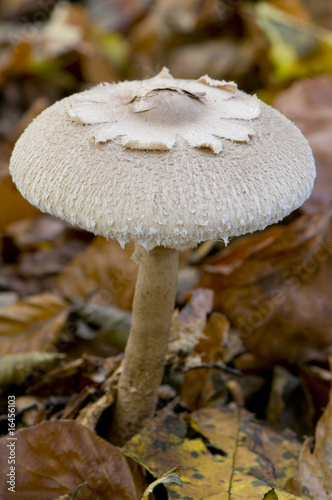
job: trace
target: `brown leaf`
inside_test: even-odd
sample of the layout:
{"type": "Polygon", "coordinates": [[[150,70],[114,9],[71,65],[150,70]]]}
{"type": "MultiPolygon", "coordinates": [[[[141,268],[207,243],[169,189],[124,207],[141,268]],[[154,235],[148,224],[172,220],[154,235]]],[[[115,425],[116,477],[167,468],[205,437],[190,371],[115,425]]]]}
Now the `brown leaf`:
{"type": "Polygon", "coordinates": [[[140,497],[145,489],[137,491],[134,478],[124,456],[120,449],[107,442],[83,426],[73,421],[52,421],[42,423],[30,428],[17,431],[14,437],[6,436],[0,440],[0,470],[5,474],[10,471],[8,461],[9,451],[8,444],[15,448],[15,495],[6,489],[12,485],[2,483],[0,494],[2,500],[10,500],[14,497],[18,500],[35,500],[39,498],[46,500],[53,500],[59,496],[67,494],[72,495],[77,487],[87,481],[87,485],[79,489],[75,498],[77,500],[132,500],[140,497]]]}
{"type": "Polygon", "coordinates": [[[108,241],[100,237],[94,239],[93,243],[83,252],[76,257],[64,270],[58,277],[55,284],[56,289],[65,297],[85,299],[92,296],[94,302],[100,305],[107,305],[112,304],[124,309],[130,310],[132,303],[136,281],[137,271],[137,265],[130,259],[134,248],[134,244],[127,244],[124,251],[120,246],[118,242],[113,240],[108,241]]]}
{"type": "Polygon", "coordinates": [[[222,345],[228,333],[229,323],[225,316],[217,313],[210,314],[213,306],[213,292],[207,289],[199,288],[194,290],[188,302],[179,312],[175,311],[172,321],[170,340],[167,356],[167,364],[174,370],[189,370],[184,375],[184,380],[182,385],[181,394],[182,401],[191,409],[196,409],[220,393],[220,373],[216,374],[211,370],[206,368],[207,364],[222,363],[224,351],[222,345]]]}
{"type": "Polygon", "coordinates": [[[131,24],[144,15],[149,6],[149,0],[100,0],[96,1],[92,1],[88,2],[88,8],[94,20],[109,32],[115,31],[122,32],[126,31],[131,25],[131,24]]]}
{"type": "Polygon", "coordinates": [[[329,400],[329,392],[332,380],[332,373],[328,370],[316,365],[303,365],[297,368],[297,373],[303,380],[308,391],[309,391],[314,404],[315,414],[315,421],[316,423],[322,414],[323,410],[327,405],[329,400]]]}
{"type": "Polygon", "coordinates": [[[313,213],[322,207],[326,207],[332,200],[332,172],[331,168],[332,156],[332,76],[322,76],[320,77],[304,80],[297,82],[289,89],[281,93],[274,102],[274,106],[278,109],[296,124],[301,130],[308,140],[313,151],[316,163],[317,173],[313,192],[308,201],[306,201],[302,208],[306,213],[313,213]]]}
{"type": "Polygon", "coordinates": [[[79,393],[83,389],[95,384],[93,382],[93,375],[97,370],[101,368],[101,363],[95,363],[91,362],[85,357],[83,358],[78,358],[64,363],[60,366],[48,371],[44,374],[40,376],[29,385],[28,393],[46,396],[50,394],[64,396],[79,393]]]}
{"type": "Polygon", "coordinates": [[[6,265],[6,273],[9,283],[9,287],[17,292],[20,296],[33,295],[52,289],[56,277],[64,268],[78,253],[83,251],[93,239],[93,235],[75,228],[68,223],[42,213],[38,217],[21,219],[6,227],[3,240],[2,251],[2,256],[6,265]]]}
{"type": "MultiPolygon", "coordinates": [[[[29,203],[20,193],[13,182],[9,172],[9,162],[12,149],[12,145],[30,122],[47,106],[47,99],[41,97],[34,101],[19,122],[12,130],[6,132],[6,142],[1,143],[0,156],[0,198],[1,202],[0,217],[0,231],[3,231],[7,226],[13,222],[21,219],[39,215],[40,211],[29,203]]],[[[21,53],[18,47],[17,54],[20,55],[21,53]]],[[[25,57],[23,53],[23,58],[25,57]]]]}
{"type": "Polygon", "coordinates": [[[3,170],[0,173],[0,198],[1,202],[0,219],[0,230],[3,231],[7,225],[24,217],[31,217],[40,214],[40,211],[23,198],[17,189],[8,172],[3,170]]]}
{"type": "Polygon", "coordinates": [[[304,436],[312,435],[314,428],[314,407],[311,395],[304,381],[287,370],[284,367],[276,366],[273,371],[273,376],[267,409],[266,410],[266,420],[272,425],[275,430],[280,430],[288,428],[291,429],[297,433],[298,438],[302,440],[304,436]]]}
{"type": "Polygon", "coordinates": [[[332,245],[331,218],[330,213],[304,216],[288,226],[275,226],[255,235],[241,238],[225,250],[206,260],[200,286],[214,290],[215,294],[215,310],[224,312],[236,328],[246,347],[259,358],[265,360],[296,362],[311,360],[326,360],[332,348],[332,326],[330,310],[332,269],[331,262],[332,245]]]}
{"type": "Polygon", "coordinates": [[[303,492],[309,493],[311,497],[320,500],[329,500],[332,496],[332,406],[332,389],[330,395],[330,400],[326,408],[317,425],[315,433],[315,445],[312,454],[310,448],[308,441],[304,443],[301,451],[299,463],[299,473],[297,479],[302,486],[303,492]]]}
{"type": "Polygon", "coordinates": [[[310,21],[310,17],[306,8],[303,4],[302,0],[270,0],[269,4],[270,3],[275,6],[300,19],[304,21],[310,21]]]}
{"type": "Polygon", "coordinates": [[[229,323],[224,315],[217,313],[212,313],[209,318],[201,334],[186,360],[186,368],[189,370],[185,373],[181,389],[181,400],[191,410],[197,409],[218,402],[225,402],[227,393],[222,377],[222,373],[217,369],[217,365],[223,365],[224,359],[224,352],[223,344],[228,333],[229,323]]]}
{"type": "Polygon", "coordinates": [[[173,316],[170,335],[170,342],[168,348],[167,359],[167,363],[172,365],[181,364],[182,360],[192,353],[194,347],[202,336],[207,320],[207,315],[212,311],[213,303],[213,291],[199,288],[194,291],[187,304],[183,307],[181,311],[176,310],[173,316]]]}
{"type": "Polygon", "coordinates": [[[245,74],[249,72],[254,63],[257,58],[259,46],[254,42],[246,40],[242,43],[227,38],[223,39],[202,41],[198,44],[193,44],[183,45],[173,49],[170,53],[168,65],[172,74],[175,74],[183,77],[196,79],[202,75],[207,74],[214,78],[239,81],[245,74]]]}
{"type": "Polygon", "coordinates": [[[49,351],[54,349],[54,345],[65,325],[69,312],[69,306],[67,302],[53,294],[49,293],[45,293],[20,300],[9,306],[4,307],[0,309],[0,355],[6,354],[33,351],[49,351]]]}
{"type": "Polygon", "coordinates": [[[219,313],[212,313],[210,316],[202,336],[194,349],[194,354],[197,353],[201,355],[203,362],[212,363],[220,361],[224,361],[225,350],[223,346],[227,337],[229,327],[229,323],[226,317],[219,313]]]}
{"type": "Polygon", "coordinates": [[[28,110],[24,113],[19,122],[15,125],[13,129],[9,131],[6,138],[10,143],[14,144],[27,127],[33,120],[35,118],[45,109],[51,104],[50,102],[46,97],[40,96],[33,101],[28,110]]]}
{"type": "Polygon", "coordinates": [[[16,222],[9,225],[6,230],[6,235],[11,238],[14,244],[21,250],[30,250],[36,248],[43,243],[52,241],[62,235],[71,226],[64,221],[46,214],[40,214],[39,216],[32,218],[27,218],[21,219],[16,222]]]}
{"type": "Polygon", "coordinates": [[[0,15],[4,17],[4,19],[9,20],[13,20],[22,21],[22,19],[28,19],[28,16],[38,13],[40,16],[40,11],[43,6],[43,13],[44,15],[48,13],[56,2],[56,0],[49,0],[45,5],[41,6],[39,0],[17,0],[13,1],[9,0],[2,0],[0,8],[0,15]]]}

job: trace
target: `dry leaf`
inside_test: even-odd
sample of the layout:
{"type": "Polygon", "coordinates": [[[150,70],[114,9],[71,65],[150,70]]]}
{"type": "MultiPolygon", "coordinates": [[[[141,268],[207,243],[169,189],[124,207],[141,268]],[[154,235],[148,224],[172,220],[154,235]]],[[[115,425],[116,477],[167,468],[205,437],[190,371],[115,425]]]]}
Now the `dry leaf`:
{"type": "Polygon", "coordinates": [[[3,437],[0,441],[0,469],[4,474],[9,472],[8,457],[8,444],[15,443],[16,447],[15,470],[15,494],[8,490],[8,485],[3,481],[0,487],[0,494],[1,500],[10,500],[14,497],[18,500],[35,500],[39,498],[46,500],[53,500],[61,495],[72,495],[77,487],[84,482],[89,483],[78,490],[75,500],[132,500],[141,496],[145,487],[137,491],[134,477],[120,449],[112,445],[81,425],[73,421],[52,421],[39,424],[31,428],[19,430],[15,434],[16,440],[9,436],[3,437]]]}
{"type": "Polygon", "coordinates": [[[109,32],[126,32],[134,22],[145,14],[150,4],[149,0],[100,0],[96,1],[88,1],[88,10],[94,20],[109,32]]]}
{"type": "Polygon", "coordinates": [[[15,353],[33,351],[49,351],[54,349],[54,346],[65,325],[70,309],[68,303],[57,296],[50,293],[45,293],[39,295],[33,296],[20,300],[9,306],[4,307],[0,309],[0,354],[3,355],[11,353],[15,353]]]}
{"type": "Polygon", "coordinates": [[[125,347],[129,334],[131,323],[131,313],[115,306],[101,306],[96,304],[86,303],[79,301],[75,303],[75,311],[83,321],[84,321],[95,328],[98,328],[98,333],[95,338],[95,344],[96,346],[101,342],[105,342],[109,345],[123,351],[125,347]]]}
{"type": "Polygon", "coordinates": [[[313,151],[316,163],[317,173],[313,191],[308,201],[306,201],[301,209],[307,213],[315,213],[317,210],[328,206],[332,200],[332,172],[331,168],[332,156],[332,76],[319,76],[321,77],[298,81],[285,91],[280,93],[273,105],[296,124],[301,130],[308,140],[313,151]]]}
{"type": "Polygon", "coordinates": [[[310,17],[305,5],[303,4],[302,0],[270,0],[269,3],[279,8],[303,21],[309,21],[310,17]]]}
{"type": "Polygon", "coordinates": [[[332,389],[330,392],[330,400],[323,414],[318,422],[315,433],[315,443],[313,452],[311,452],[308,440],[303,445],[301,451],[299,463],[299,471],[297,479],[301,486],[303,492],[316,500],[328,500],[332,498],[332,389]]]}
{"type": "Polygon", "coordinates": [[[96,401],[88,404],[88,405],[81,409],[78,416],[75,420],[79,423],[92,431],[94,431],[100,417],[103,412],[108,408],[114,404],[115,400],[114,394],[110,393],[111,394],[104,394],[96,401]]]}
{"type": "Polygon", "coordinates": [[[17,189],[8,172],[5,169],[0,172],[0,197],[1,201],[0,220],[0,230],[3,231],[7,226],[13,222],[27,217],[31,217],[40,214],[40,211],[23,198],[17,189]]]}
{"type": "Polygon", "coordinates": [[[272,489],[267,493],[265,494],[262,500],[278,500],[279,498],[274,489],[272,489]]]}
{"type": "Polygon", "coordinates": [[[276,430],[280,430],[288,428],[296,432],[298,438],[302,440],[304,436],[312,435],[314,428],[314,410],[313,399],[306,385],[305,381],[284,368],[284,367],[277,366],[274,367],[268,404],[266,410],[266,420],[276,430]]]}
{"type": "Polygon", "coordinates": [[[179,475],[179,471],[182,469],[179,467],[174,467],[174,468],[164,474],[159,478],[150,484],[149,486],[144,492],[142,499],[143,500],[151,493],[152,493],[156,486],[160,485],[161,484],[176,484],[182,487],[183,485],[181,481],[179,475]]]}
{"type": "Polygon", "coordinates": [[[173,316],[170,335],[170,341],[167,356],[167,362],[174,364],[180,360],[177,358],[184,358],[190,354],[195,346],[203,335],[203,331],[206,325],[207,319],[207,315],[212,311],[213,303],[213,291],[205,289],[196,289],[193,293],[190,299],[180,312],[176,311],[173,316]]]}
{"type": "Polygon", "coordinates": [[[130,311],[136,282],[137,270],[137,265],[130,259],[134,248],[133,244],[127,244],[125,250],[122,250],[118,242],[113,240],[108,241],[98,236],[87,249],[76,257],[64,270],[57,278],[55,286],[58,291],[65,297],[84,299],[92,296],[94,302],[100,305],[108,305],[112,304],[130,311]]]}
{"type": "Polygon", "coordinates": [[[181,401],[187,405],[188,409],[192,410],[212,404],[223,403],[226,401],[227,395],[222,373],[219,368],[224,366],[224,357],[225,351],[223,345],[227,337],[229,328],[229,323],[224,315],[217,313],[212,313],[209,318],[200,336],[191,350],[185,361],[185,371],[181,391],[181,401]]]}
{"type": "Polygon", "coordinates": [[[40,247],[43,243],[52,241],[64,235],[65,232],[70,228],[72,228],[69,223],[46,214],[40,214],[39,216],[32,218],[27,218],[27,217],[9,225],[6,229],[6,236],[10,237],[15,245],[21,250],[31,250],[40,247]]]}
{"type": "Polygon", "coordinates": [[[274,79],[278,81],[286,81],[324,74],[330,74],[332,67],[331,61],[332,49],[332,39],[330,31],[305,21],[287,13],[265,1],[261,1],[254,4],[249,2],[244,6],[244,10],[251,14],[254,18],[259,28],[263,31],[269,42],[268,54],[273,71],[274,79]]]}
{"type": "Polygon", "coordinates": [[[330,313],[332,269],[331,263],[332,245],[331,218],[329,212],[312,216],[303,216],[288,226],[275,226],[255,235],[243,237],[223,251],[206,260],[200,286],[214,290],[215,294],[215,310],[225,313],[237,330],[246,347],[261,360],[284,361],[295,363],[311,360],[326,360],[332,348],[332,322],[330,313]]]}
{"type": "Polygon", "coordinates": [[[13,385],[21,385],[30,374],[37,373],[40,375],[44,371],[50,370],[61,361],[65,359],[65,354],[55,353],[49,353],[34,351],[28,352],[12,354],[8,354],[0,357],[0,390],[13,385]]]}
{"type": "Polygon", "coordinates": [[[95,356],[84,355],[84,356],[67,362],[49,371],[41,376],[30,385],[27,391],[32,394],[36,394],[46,396],[50,394],[62,396],[69,395],[78,394],[78,399],[87,399],[88,394],[84,395],[84,391],[95,388],[97,384],[104,383],[106,379],[117,367],[120,361],[117,357],[106,358],[106,359],[95,356]]]}
{"type": "Polygon", "coordinates": [[[166,486],[170,497],[184,500],[215,499],[243,500],[244,497],[250,500],[261,498],[274,487],[279,500],[295,500],[295,496],[283,491],[287,479],[293,476],[296,470],[300,446],[296,440],[256,424],[249,413],[234,406],[222,409],[210,408],[199,410],[190,416],[190,424],[196,432],[195,437],[191,439],[186,437],[188,429],[184,416],[176,415],[167,408],[160,412],[156,418],[148,423],[143,431],[131,439],[124,447],[124,453],[145,467],[154,477],[158,477],[172,465],[181,466],[182,491],[170,485],[166,486]],[[205,438],[198,437],[197,432],[205,438]]]}
{"type": "Polygon", "coordinates": [[[239,81],[244,75],[248,73],[254,64],[261,49],[257,43],[247,39],[241,43],[228,38],[223,39],[202,41],[198,44],[194,44],[182,45],[170,51],[168,65],[172,73],[187,78],[197,78],[206,73],[213,78],[239,81]]]}

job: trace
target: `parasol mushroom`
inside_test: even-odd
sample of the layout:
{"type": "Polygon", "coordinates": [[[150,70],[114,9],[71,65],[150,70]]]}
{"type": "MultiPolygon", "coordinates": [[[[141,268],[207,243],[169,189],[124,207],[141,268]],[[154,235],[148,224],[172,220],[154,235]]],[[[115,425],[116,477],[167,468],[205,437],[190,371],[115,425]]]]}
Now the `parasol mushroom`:
{"type": "Polygon", "coordinates": [[[277,111],[251,96],[239,91],[234,83],[214,80],[205,75],[197,80],[174,79],[166,68],[152,79],[99,85],[89,90],[59,101],[40,114],[26,130],[18,141],[12,155],[10,168],[13,179],[23,196],[43,211],[66,220],[98,235],[117,239],[122,246],[129,241],[136,242],[135,260],[140,264],[133,306],[132,325],[118,386],[117,398],[111,429],[111,441],[121,445],[139,430],[154,413],[159,385],[162,377],[175,298],[179,250],[195,247],[204,240],[221,239],[227,243],[229,237],[264,229],[267,225],[277,222],[301,205],[311,192],[315,176],[314,162],[309,145],[299,130],[277,111]]]}

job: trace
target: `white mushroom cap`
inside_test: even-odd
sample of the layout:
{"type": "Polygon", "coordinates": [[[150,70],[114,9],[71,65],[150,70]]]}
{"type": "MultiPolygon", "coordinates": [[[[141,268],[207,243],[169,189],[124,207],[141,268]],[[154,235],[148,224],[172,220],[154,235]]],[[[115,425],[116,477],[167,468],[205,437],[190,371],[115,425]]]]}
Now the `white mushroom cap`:
{"type": "Polygon", "coordinates": [[[165,70],[150,80],[104,84],[62,100],[42,112],[25,131],[16,144],[11,160],[10,169],[15,183],[25,198],[43,211],[66,220],[96,234],[116,239],[122,244],[133,240],[148,249],[158,246],[180,249],[194,247],[203,240],[223,239],[259,230],[280,220],[302,204],[311,192],[315,176],[314,160],[309,145],[295,125],[274,109],[237,89],[235,84],[215,81],[206,76],[196,80],[176,80],[165,70]]]}

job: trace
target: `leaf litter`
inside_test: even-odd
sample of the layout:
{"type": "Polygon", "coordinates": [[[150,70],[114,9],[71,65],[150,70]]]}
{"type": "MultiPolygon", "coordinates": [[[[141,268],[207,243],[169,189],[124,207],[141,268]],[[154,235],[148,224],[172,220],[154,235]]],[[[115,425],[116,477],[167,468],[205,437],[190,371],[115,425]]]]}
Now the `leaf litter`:
{"type": "MultiPolygon", "coordinates": [[[[18,479],[16,496],[22,500],[37,499],[141,498],[148,486],[141,465],[151,486],[174,467],[181,467],[182,490],[178,485],[165,484],[169,498],[264,499],[318,498],[324,500],[331,498],[331,401],[327,399],[331,375],[326,362],[331,355],[330,286],[330,215],[331,183],[330,76],[312,76],[331,72],[331,39],[332,17],[328,3],[296,0],[247,3],[211,0],[149,3],[144,0],[121,2],[98,1],[54,6],[4,0],[0,7],[1,38],[0,51],[0,209],[1,249],[0,290],[5,306],[0,308],[0,374],[2,378],[0,401],[0,430],[6,433],[6,394],[17,395],[18,479]],[[159,414],[124,449],[125,454],[135,457],[135,461],[124,461],[124,454],[103,439],[116,393],[117,377],[130,320],[130,313],[137,268],[130,258],[130,246],[123,252],[117,243],[83,236],[81,232],[41,214],[19,195],[9,176],[8,161],[15,140],[34,117],[55,100],[104,80],[112,81],[149,75],[165,64],[179,77],[194,78],[206,73],[218,79],[235,79],[241,88],[271,101],[279,93],[275,105],[298,124],[311,143],[318,168],[318,178],[312,199],[282,224],[232,242],[227,249],[212,241],[182,256],[180,275],[189,276],[179,290],[164,380],[159,392],[159,414]],[[286,428],[290,426],[300,437],[310,434],[302,446],[286,428]],[[44,19],[41,31],[34,21],[36,13],[44,19]],[[311,78],[290,85],[298,76],[311,78]],[[243,404],[261,419],[256,421],[243,404]],[[274,431],[261,422],[269,420],[274,431]],[[112,465],[121,464],[120,473],[112,465]]],[[[149,496],[166,498],[160,483],[149,496]]],[[[6,451],[0,454],[0,470],[6,470],[6,451]]],[[[0,440],[0,449],[5,451],[6,435],[0,440]]]]}
{"type": "Polygon", "coordinates": [[[171,498],[185,499],[210,498],[227,498],[240,499],[245,495],[251,499],[261,498],[274,486],[281,498],[293,499],[297,497],[283,490],[288,480],[296,474],[300,447],[295,437],[276,433],[254,422],[253,416],[244,410],[233,405],[223,408],[209,408],[201,409],[185,418],[184,414],[176,415],[168,408],[162,410],[154,420],[148,423],[145,429],[138,435],[133,437],[124,447],[124,453],[144,466],[153,476],[158,477],[169,463],[181,465],[181,479],[183,486],[181,493],[175,486],[167,486],[171,498]],[[188,438],[188,428],[195,432],[188,438]]]}

